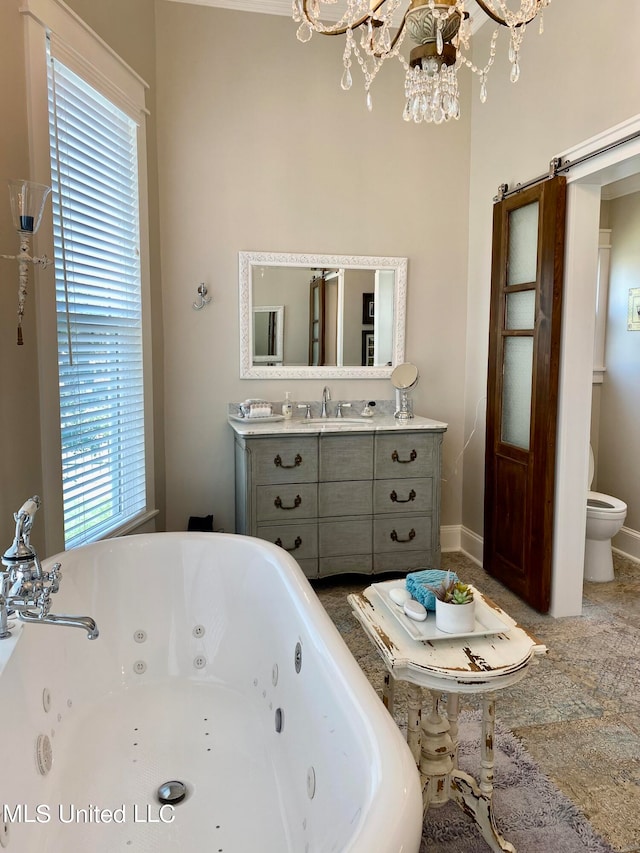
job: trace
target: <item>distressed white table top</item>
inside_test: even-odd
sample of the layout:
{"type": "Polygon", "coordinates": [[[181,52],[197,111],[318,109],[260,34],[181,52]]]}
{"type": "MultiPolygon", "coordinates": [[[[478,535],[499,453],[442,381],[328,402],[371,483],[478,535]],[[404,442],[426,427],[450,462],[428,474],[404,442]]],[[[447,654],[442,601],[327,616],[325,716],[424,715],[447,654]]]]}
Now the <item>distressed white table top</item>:
{"type": "Polygon", "coordinates": [[[395,678],[445,692],[480,693],[502,689],[520,680],[534,657],[547,651],[546,646],[520,626],[490,599],[476,589],[475,594],[487,606],[495,610],[505,623],[505,630],[499,633],[480,636],[422,641],[412,639],[389,609],[376,588],[382,584],[373,584],[360,593],[347,596],[354,615],[378,650],[387,668],[395,678]]]}

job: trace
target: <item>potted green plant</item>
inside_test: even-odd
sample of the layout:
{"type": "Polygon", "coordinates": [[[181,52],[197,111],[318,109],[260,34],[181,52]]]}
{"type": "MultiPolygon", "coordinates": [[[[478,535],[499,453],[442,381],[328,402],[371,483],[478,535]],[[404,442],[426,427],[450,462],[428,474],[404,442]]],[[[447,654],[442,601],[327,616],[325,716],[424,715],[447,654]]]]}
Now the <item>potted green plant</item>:
{"type": "Polygon", "coordinates": [[[446,633],[454,634],[472,632],[475,627],[475,603],[473,595],[473,589],[468,585],[457,579],[450,578],[448,574],[437,588],[426,585],[434,593],[436,600],[436,628],[446,633]]]}

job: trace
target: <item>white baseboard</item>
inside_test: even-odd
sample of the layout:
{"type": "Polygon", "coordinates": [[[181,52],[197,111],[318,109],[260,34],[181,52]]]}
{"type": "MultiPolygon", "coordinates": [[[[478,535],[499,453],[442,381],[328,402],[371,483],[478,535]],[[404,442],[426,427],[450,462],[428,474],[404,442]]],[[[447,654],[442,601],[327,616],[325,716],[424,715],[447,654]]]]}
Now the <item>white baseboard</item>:
{"type": "MultiPolygon", "coordinates": [[[[441,548],[442,552],[461,550],[481,567],[483,558],[483,538],[471,530],[461,525],[441,526],[441,548]]],[[[640,532],[624,526],[613,540],[612,545],[614,551],[624,557],[630,558],[640,562],[640,532]]]]}
{"type": "Polygon", "coordinates": [[[461,525],[450,525],[446,526],[441,526],[440,531],[441,552],[451,552],[461,550],[461,539],[460,535],[461,529],[461,525]]]}
{"type": "Polygon", "coordinates": [[[461,532],[461,549],[466,555],[480,566],[482,566],[483,560],[483,537],[462,525],[461,532]]]}
{"type": "Polygon", "coordinates": [[[451,525],[447,526],[441,526],[440,532],[441,546],[442,553],[448,552],[461,551],[479,565],[482,566],[483,548],[483,538],[462,525],[451,525]]]}
{"type": "Polygon", "coordinates": [[[623,526],[622,528],[612,541],[613,550],[625,557],[629,557],[640,562],[640,532],[623,526]]]}

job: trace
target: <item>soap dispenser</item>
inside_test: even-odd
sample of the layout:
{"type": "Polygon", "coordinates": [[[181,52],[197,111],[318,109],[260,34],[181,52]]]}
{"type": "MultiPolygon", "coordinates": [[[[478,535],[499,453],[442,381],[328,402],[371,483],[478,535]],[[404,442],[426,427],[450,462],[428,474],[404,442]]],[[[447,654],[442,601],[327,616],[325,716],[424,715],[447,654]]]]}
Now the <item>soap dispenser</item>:
{"type": "Polygon", "coordinates": [[[282,414],[285,420],[291,419],[293,414],[293,406],[290,399],[290,392],[285,392],[285,401],[282,405],[282,414]]]}

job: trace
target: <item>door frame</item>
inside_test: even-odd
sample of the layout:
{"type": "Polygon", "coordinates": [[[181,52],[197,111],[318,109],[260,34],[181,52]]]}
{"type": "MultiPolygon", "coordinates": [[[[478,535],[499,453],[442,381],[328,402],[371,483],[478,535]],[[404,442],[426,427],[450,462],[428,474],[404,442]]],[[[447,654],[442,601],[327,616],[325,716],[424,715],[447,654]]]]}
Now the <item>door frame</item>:
{"type": "MultiPolygon", "coordinates": [[[[640,171],[640,137],[572,168],[567,174],[567,210],[563,307],[563,337],[560,360],[552,585],[550,615],[556,617],[580,615],[582,610],[585,538],[592,389],[599,223],[602,186],[640,171]]],[[[619,142],[629,135],[640,132],[640,114],[560,154],[563,161],[573,161],[607,145],[619,142]]]]}

